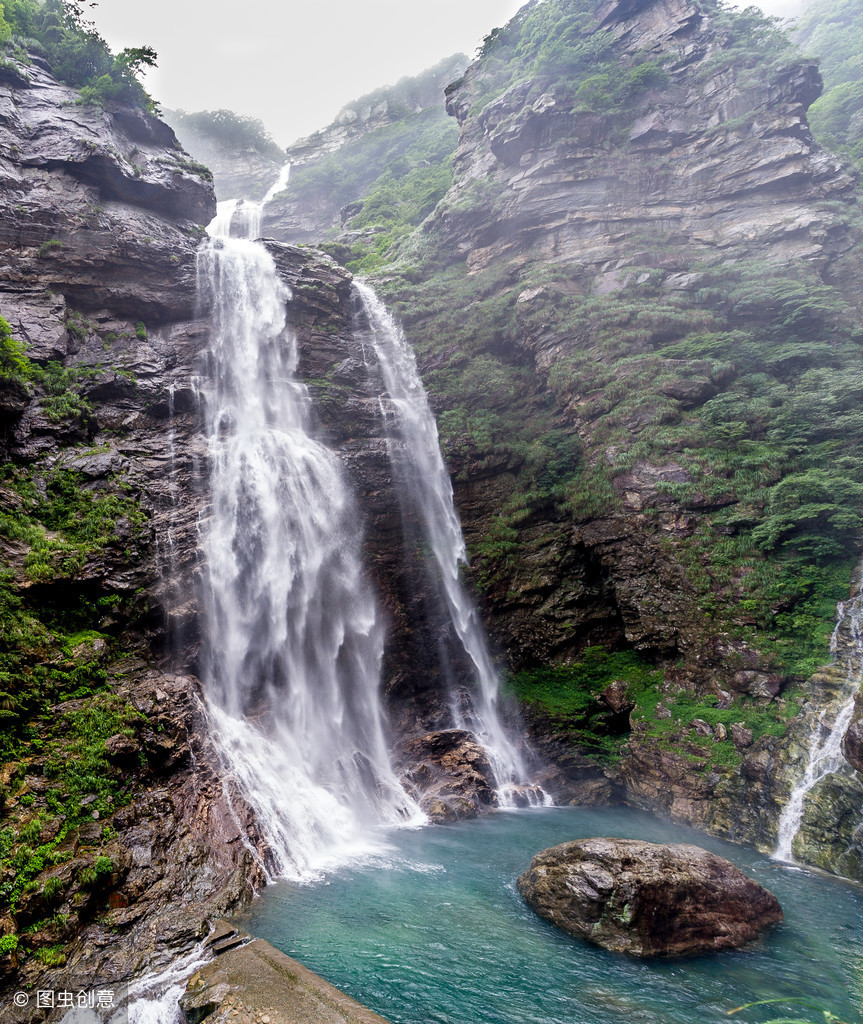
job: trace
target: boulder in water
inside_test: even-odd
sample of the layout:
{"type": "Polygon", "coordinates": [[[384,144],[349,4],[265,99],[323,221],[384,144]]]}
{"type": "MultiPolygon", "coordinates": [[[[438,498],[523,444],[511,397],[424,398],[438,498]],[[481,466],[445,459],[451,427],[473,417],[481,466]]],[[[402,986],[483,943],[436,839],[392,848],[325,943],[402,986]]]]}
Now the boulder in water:
{"type": "Polygon", "coordinates": [[[570,934],[584,938],[607,949],[644,957],[689,955],[739,947],[756,938],[763,929],[782,920],[783,913],[775,896],[726,860],[690,844],[653,844],[645,841],[597,837],[566,842],[538,853],[516,883],[520,894],[534,911],[570,934]]]}

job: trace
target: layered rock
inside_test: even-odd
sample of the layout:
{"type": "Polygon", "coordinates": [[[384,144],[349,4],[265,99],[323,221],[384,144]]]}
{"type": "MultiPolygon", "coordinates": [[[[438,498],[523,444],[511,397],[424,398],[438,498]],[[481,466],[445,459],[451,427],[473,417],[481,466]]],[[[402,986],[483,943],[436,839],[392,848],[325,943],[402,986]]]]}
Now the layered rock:
{"type": "Polygon", "coordinates": [[[805,110],[821,91],[815,63],[790,59],[764,77],[749,75],[747,67],[719,60],[724,41],[707,9],[677,0],[643,0],[597,5],[594,32],[614,40],[614,53],[623,66],[641,54],[663,58],[669,81],[660,88],[632,96],[624,146],[609,145],[610,119],[598,111],[577,108],[555,77],[521,80],[476,112],[477,99],[494,84],[495,62],[479,60],[447,92],[447,107],[461,125],[454,189],[437,212],[434,230],[476,269],[512,257],[574,264],[572,286],[602,295],[625,287],[623,270],[637,249],[643,259],[652,250],[668,271],[695,249],[744,251],[777,260],[832,258],[850,245],[844,218],[815,207],[822,200],[851,198],[855,186],[838,161],[815,144],[804,119],[805,110]],[[480,181],[491,203],[459,202],[475,192],[480,181]]]}
{"type": "Polygon", "coordinates": [[[685,844],[658,845],[636,840],[593,838],[568,842],[543,851],[533,858],[530,868],[517,879],[518,891],[533,910],[567,932],[610,950],[644,957],[681,956],[738,948],[755,939],[764,929],[782,920],[782,911],[776,897],[727,861],[696,846],[685,844]]]}

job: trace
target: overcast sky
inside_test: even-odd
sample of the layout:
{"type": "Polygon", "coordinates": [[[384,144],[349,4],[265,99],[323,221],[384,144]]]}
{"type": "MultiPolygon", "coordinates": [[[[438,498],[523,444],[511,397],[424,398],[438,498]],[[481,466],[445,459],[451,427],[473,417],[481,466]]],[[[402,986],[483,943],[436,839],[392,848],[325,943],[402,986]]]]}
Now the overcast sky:
{"type": "MultiPolygon", "coordinates": [[[[502,25],[518,10],[524,0],[255,0],[143,0],[100,0],[91,10],[97,27],[114,51],[147,43],[159,53],[159,68],[148,75],[147,86],[161,105],[189,111],[226,108],[261,118],[282,146],[327,125],[343,105],[363,94],[419,72],[458,51],[472,55],[490,29],[502,25]]],[[[770,13],[785,17],[796,13],[802,0],[766,0],[760,5],[770,13]]]]}

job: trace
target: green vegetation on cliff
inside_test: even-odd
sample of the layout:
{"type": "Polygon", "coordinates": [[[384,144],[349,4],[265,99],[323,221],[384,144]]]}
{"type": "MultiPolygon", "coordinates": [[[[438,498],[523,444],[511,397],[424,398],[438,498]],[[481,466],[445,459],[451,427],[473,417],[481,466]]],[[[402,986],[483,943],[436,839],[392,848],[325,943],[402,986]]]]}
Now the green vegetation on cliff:
{"type": "MultiPolygon", "coordinates": [[[[488,158],[486,176],[466,175],[462,162],[453,188],[420,229],[391,251],[376,272],[379,289],[403,318],[437,411],[442,441],[457,477],[507,469],[513,490],[472,551],[474,577],[489,589],[489,601],[508,600],[527,536],[540,522],[569,523],[578,532],[595,520],[638,522],[638,529],[667,564],[681,567],[701,632],[731,638],[716,667],[730,675],[744,667],[744,646],[769,670],[800,679],[826,660],[835,604],[844,597],[863,536],[863,350],[859,311],[813,261],[758,260],[746,244],[728,244],[720,255],[659,229],[620,237],[608,283],[579,262],[580,254],[552,255],[534,222],[543,207],[525,204],[525,228],[511,214],[521,191],[529,190],[536,143],[525,109],[547,95],[557,111],[590,111],[599,126],[590,137],[544,142],[543,160],[559,160],[557,181],[565,179],[567,152],[589,183],[618,175],[632,157],[619,126],[657,108],[671,63],[641,50],[623,59],[612,29],[596,28],[592,5],[570,0],[527,5],[506,27],[491,34],[455,101],[468,118],[461,131],[488,158]],[[528,131],[527,155],[510,170],[505,145],[514,144],[528,131]],[[490,248],[464,258],[458,229],[490,248]],[[524,235],[506,242],[504,222],[524,235]],[[587,153],[596,166],[582,171],[587,153]]],[[[734,71],[741,105],[760,102],[753,75],[767,64],[784,75],[795,55],[773,19],[704,2],[716,40],[706,64],[712,74],[734,71]]],[[[556,129],[530,108],[546,133],[556,129]]],[[[725,133],[737,132],[738,118],[723,124],[725,133]]],[[[648,659],[665,656],[645,646],[648,659]]],[[[695,89],[708,71],[698,68],[695,89]]]]}
{"type": "Polygon", "coordinates": [[[165,112],[165,116],[176,130],[181,131],[185,129],[202,135],[231,150],[241,150],[250,149],[282,161],[284,160],[284,151],[274,140],[260,119],[223,109],[213,111],[205,110],[191,113],[178,109],[165,112]]]}
{"type": "Polygon", "coordinates": [[[308,168],[300,167],[292,172],[288,190],[283,195],[305,206],[323,202],[337,209],[351,206],[345,213],[349,230],[357,233],[356,241],[335,247],[323,245],[356,273],[367,273],[382,265],[395,242],[410,232],[430,214],[452,183],[451,162],[457,139],[457,127],[441,108],[430,108],[417,113],[407,112],[394,122],[380,127],[324,157],[308,168]]]}
{"type": "Polygon", "coordinates": [[[794,26],[794,38],[805,51],[819,58],[825,91],[809,109],[808,116],[813,132],[823,145],[851,159],[859,165],[863,162],[863,4],[858,0],[817,0],[809,4],[794,26]]]}
{"type": "Polygon", "coordinates": [[[451,162],[457,138],[456,126],[441,110],[433,108],[406,116],[403,121],[382,127],[354,143],[348,143],[338,153],[325,157],[306,173],[301,167],[293,176],[289,194],[301,203],[313,202],[324,195],[341,207],[351,204],[349,228],[362,236],[338,254],[354,273],[367,273],[382,265],[394,242],[411,231],[432,212],[451,184],[451,162]]]}
{"type": "Polygon", "coordinates": [[[44,54],[57,80],[81,89],[81,102],[103,104],[110,101],[139,107],[152,112],[158,111],[156,105],[141,84],[138,77],[145,68],[155,66],[156,52],[149,46],[127,48],[115,56],[84,14],[85,0],[4,0],[0,5],[0,43],[4,43],[6,51],[27,63],[29,50],[44,54]]]}
{"type": "MultiPolygon", "coordinates": [[[[16,933],[5,937],[4,953],[12,953],[19,963],[31,954],[50,967],[63,963],[61,940],[70,938],[93,900],[99,901],[114,869],[111,860],[98,853],[112,831],[101,824],[130,799],[135,786],[134,737],[144,722],[125,694],[117,693],[117,681],[123,674],[123,632],[130,620],[146,613],[142,600],[112,575],[138,556],[146,538],[146,517],[131,485],[111,476],[95,482],[74,468],[75,460],[97,452],[73,445],[91,412],[80,386],[102,373],[98,367],[32,362],[4,319],[0,317],[0,387],[38,397],[43,417],[58,431],[59,449],[30,464],[0,466],[0,829],[0,913],[14,915],[16,933]],[[112,760],[107,740],[126,746],[126,761],[112,760]],[[57,914],[71,899],[72,913],[57,914]]],[[[69,313],[68,329],[83,338],[90,328],[79,314],[69,313]]]]}
{"type": "Polygon", "coordinates": [[[592,752],[601,762],[615,762],[623,753],[629,732],[628,709],[637,701],[650,700],[650,695],[659,695],[662,682],[662,674],[633,652],[608,652],[597,646],[585,649],[581,660],[572,664],[547,666],[523,670],[513,674],[507,680],[507,689],[536,714],[546,715],[556,730],[564,731],[583,749],[592,752]],[[620,706],[603,699],[603,691],[616,686],[622,689],[620,706]]]}
{"type": "MultiPolygon", "coordinates": [[[[583,110],[606,114],[621,124],[633,117],[632,100],[646,90],[666,87],[670,79],[665,65],[672,61],[646,48],[622,59],[612,28],[599,23],[597,5],[591,0],[551,0],[526,4],[506,26],[493,30],[485,39],[480,55],[484,65],[477,92],[472,98],[471,115],[475,116],[490,102],[520,82],[528,82],[527,104],[549,90],[570,102],[574,111],[583,110]]],[[[766,17],[754,7],[734,12],[719,0],[699,0],[698,7],[709,14],[722,38],[722,48],[711,61],[712,74],[731,66],[738,72],[755,67],[763,75],[766,65],[789,56],[791,47],[787,36],[778,26],[778,20],[766,17]]]]}

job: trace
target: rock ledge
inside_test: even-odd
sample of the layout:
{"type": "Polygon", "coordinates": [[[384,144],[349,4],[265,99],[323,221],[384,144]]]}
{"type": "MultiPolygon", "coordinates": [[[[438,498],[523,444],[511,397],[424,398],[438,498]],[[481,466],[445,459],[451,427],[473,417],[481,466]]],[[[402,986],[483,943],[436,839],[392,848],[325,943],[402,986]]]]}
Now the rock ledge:
{"type": "Polygon", "coordinates": [[[219,921],[209,940],[216,958],[189,978],[186,994],[180,999],[180,1008],[189,1024],[288,1024],[388,1024],[385,1020],[262,939],[253,939],[227,922],[219,921]]]}

